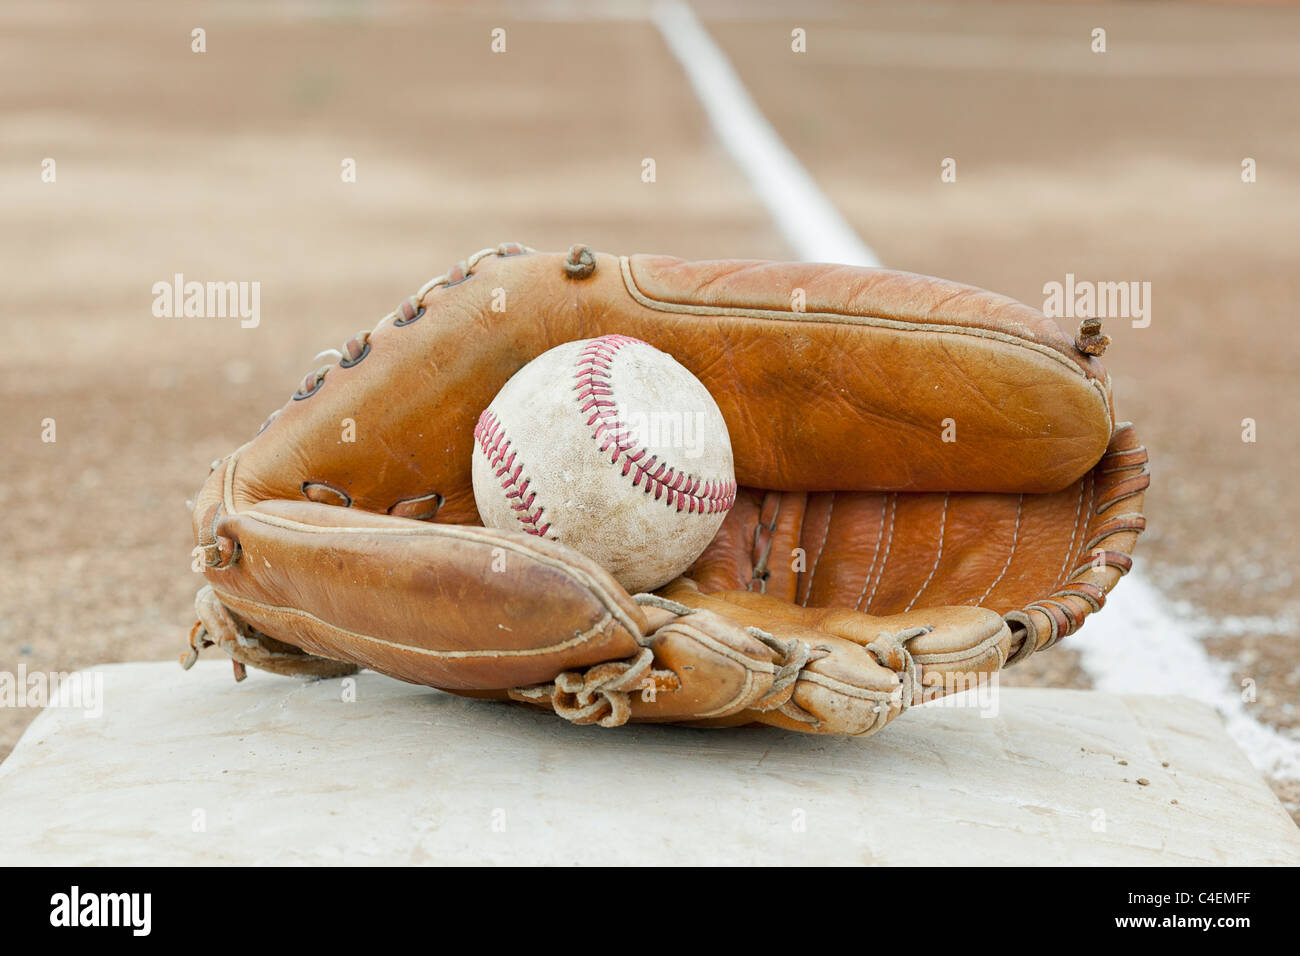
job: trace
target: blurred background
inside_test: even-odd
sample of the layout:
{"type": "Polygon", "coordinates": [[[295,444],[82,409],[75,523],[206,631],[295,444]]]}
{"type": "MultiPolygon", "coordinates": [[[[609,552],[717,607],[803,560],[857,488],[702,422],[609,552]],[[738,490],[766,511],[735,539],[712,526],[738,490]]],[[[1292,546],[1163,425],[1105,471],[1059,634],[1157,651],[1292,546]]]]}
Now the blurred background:
{"type": "MultiPolygon", "coordinates": [[[[0,235],[4,470],[0,472],[0,670],[67,671],[106,661],[172,659],[185,644],[196,586],[187,505],[212,461],[246,440],[330,349],[468,253],[506,240],[557,250],[579,241],[613,253],[660,252],[690,258],[797,257],[720,141],[645,3],[49,2],[0,6],[0,235]],[[152,288],[179,273],[188,280],[261,283],[261,320],[154,317],[152,288]],[[642,181],[643,159],[655,159],[655,182],[642,181]]],[[[1135,421],[1153,462],[1138,571],[1216,668],[1214,694],[1241,698],[1268,742],[1249,754],[1300,819],[1298,532],[1300,192],[1300,9],[1285,4],[861,2],[692,3],[767,120],[850,224],[887,266],[975,283],[1042,307],[1045,284],[1066,278],[1151,283],[1150,325],[1107,321],[1118,416],[1135,421]],[[955,159],[956,182],[941,181],[941,163],[955,159]],[[792,50],[793,30],[805,30],[806,51],[792,50]],[[1256,441],[1243,441],[1243,419],[1254,420],[1256,441]]],[[[1093,628],[1008,673],[1006,681],[1089,688],[1096,679],[1078,649],[1093,628]]],[[[0,757],[36,712],[0,707],[0,757]]]]}

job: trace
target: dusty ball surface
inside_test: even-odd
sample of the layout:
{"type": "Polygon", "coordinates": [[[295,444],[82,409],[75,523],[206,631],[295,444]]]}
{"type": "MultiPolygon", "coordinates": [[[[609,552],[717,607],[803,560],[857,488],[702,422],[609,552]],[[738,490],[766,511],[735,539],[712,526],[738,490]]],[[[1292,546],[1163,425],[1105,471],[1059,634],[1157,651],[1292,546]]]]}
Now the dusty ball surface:
{"type": "Polygon", "coordinates": [[[611,335],[563,344],[537,357],[511,378],[480,417],[475,433],[472,478],[477,507],[486,527],[521,531],[559,541],[594,559],[632,594],[660,587],[687,569],[709,544],[735,500],[736,486],[730,438],[719,407],[700,381],[670,355],[634,338],[611,335]]]}

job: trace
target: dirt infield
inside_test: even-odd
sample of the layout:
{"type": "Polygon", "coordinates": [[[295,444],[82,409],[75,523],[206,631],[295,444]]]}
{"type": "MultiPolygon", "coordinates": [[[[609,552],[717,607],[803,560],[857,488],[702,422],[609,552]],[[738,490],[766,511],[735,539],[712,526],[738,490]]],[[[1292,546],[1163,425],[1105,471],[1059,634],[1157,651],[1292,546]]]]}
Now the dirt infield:
{"type": "MultiPolygon", "coordinates": [[[[582,241],[613,252],[658,251],[689,257],[788,257],[791,253],[712,135],[687,83],[653,27],[637,17],[578,23],[553,15],[557,5],[443,6],[434,4],[100,5],[85,1],[0,10],[0,253],[5,263],[4,471],[0,484],[8,553],[0,583],[0,668],[68,671],[99,662],[176,657],[192,619],[191,539],[185,505],[215,458],[247,439],[316,361],[466,253],[510,239],[549,249],[582,241]],[[152,286],[179,272],[189,279],[261,283],[261,321],[154,317],[152,286]],[[490,52],[490,29],[507,28],[507,53],[490,52]],[[206,28],[207,53],[190,52],[193,28],[206,28]],[[657,182],[641,182],[642,158],[655,158],[657,182]],[[357,182],[340,180],[345,160],[356,160],[357,182]],[[56,182],[42,182],[44,159],[55,160],[56,182]]],[[[1065,279],[1151,283],[1150,326],[1108,320],[1117,408],[1151,449],[1153,482],[1139,555],[1150,578],[1204,621],[1208,648],[1259,688],[1255,712],[1272,727],[1300,727],[1300,604],[1294,579],[1300,522],[1295,261],[1300,253],[1299,9],[988,4],[761,6],[742,19],[720,5],[700,4],[701,15],[780,134],[887,265],[983,285],[1041,306],[1044,284],[1065,279]],[[808,53],[790,52],[791,28],[808,30],[808,53]],[[1090,30],[1107,29],[1108,53],[1090,52],[1090,30]],[[1241,183],[1242,158],[1258,161],[1258,183],[1241,183]],[[940,182],[940,163],[955,158],[957,182],[940,182]],[[1241,441],[1244,418],[1257,422],[1258,441],[1241,441]]],[[[1007,681],[1086,687],[1090,681],[1066,647],[1009,672],[1007,681]]],[[[0,756],[35,712],[0,708],[0,756]]],[[[1274,782],[1299,816],[1300,786],[1274,782]]]]}

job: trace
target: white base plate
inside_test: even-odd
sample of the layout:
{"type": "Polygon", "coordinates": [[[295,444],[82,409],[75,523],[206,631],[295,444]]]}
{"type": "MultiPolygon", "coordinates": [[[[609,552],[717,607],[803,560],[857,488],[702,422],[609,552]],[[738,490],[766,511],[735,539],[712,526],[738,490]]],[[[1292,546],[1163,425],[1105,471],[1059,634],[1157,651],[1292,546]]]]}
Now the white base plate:
{"type": "Polygon", "coordinates": [[[652,726],[578,727],[522,706],[470,700],[363,672],[355,678],[355,702],[343,701],[344,681],[307,683],[257,672],[235,685],[228,661],[209,660],[184,673],[174,664],[120,664],[94,669],[104,678],[104,715],[87,719],[79,709],[49,708],[34,722],[0,770],[0,860],[7,864],[894,864],[1300,864],[1300,832],[1206,706],[1186,699],[1026,689],[1002,689],[996,716],[972,707],[917,707],[871,739],[820,738],[766,729],[704,730],[652,726]]]}

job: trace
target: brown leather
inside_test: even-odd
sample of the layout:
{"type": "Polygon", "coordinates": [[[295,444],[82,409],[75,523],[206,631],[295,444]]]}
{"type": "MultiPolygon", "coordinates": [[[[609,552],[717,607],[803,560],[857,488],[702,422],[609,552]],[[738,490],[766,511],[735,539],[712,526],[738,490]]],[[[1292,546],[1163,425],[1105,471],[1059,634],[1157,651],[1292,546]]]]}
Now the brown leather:
{"type": "Polygon", "coordinates": [[[404,302],[372,332],[347,341],[339,364],[311,373],[256,438],[217,464],[195,501],[194,526],[211,590],[200,594],[198,648],[215,642],[241,663],[294,670],[295,658],[360,664],[406,680],[548,707],[576,722],[614,724],[627,720],[773,724],[826,733],[871,733],[947,674],[990,674],[1077,629],[1126,570],[1142,521],[1146,455],[1128,425],[1115,426],[1106,370],[1039,313],[1002,296],[929,277],[841,266],[727,261],[690,263],[664,257],[535,253],[510,244],[472,256],[404,302]],[[502,384],[528,361],[557,344],[609,333],[632,335],[671,353],[707,385],[728,421],[742,492],[714,542],[687,575],[652,597],[632,598],[593,562],[552,541],[479,527],[469,474],[474,423],[502,384]],[[355,441],[340,438],[347,418],[355,441]]]}
{"type": "Polygon", "coordinates": [[[1018,641],[1031,632],[1035,651],[1077,630],[1086,616],[1104,605],[1105,595],[1128,569],[1137,536],[1146,526],[1140,505],[1149,480],[1146,455],[1129,423],[1118,427],[1098,464],[1071,486],[1054,494],[894,493],[831,492],[775,493],[747,489],[737,500],[714,541],[687,574],[705,590],[752,589],[802,606],[847,608],[876,615],[891,615],[938,602],[978,605],[1008,616],[1018,641]]]}

